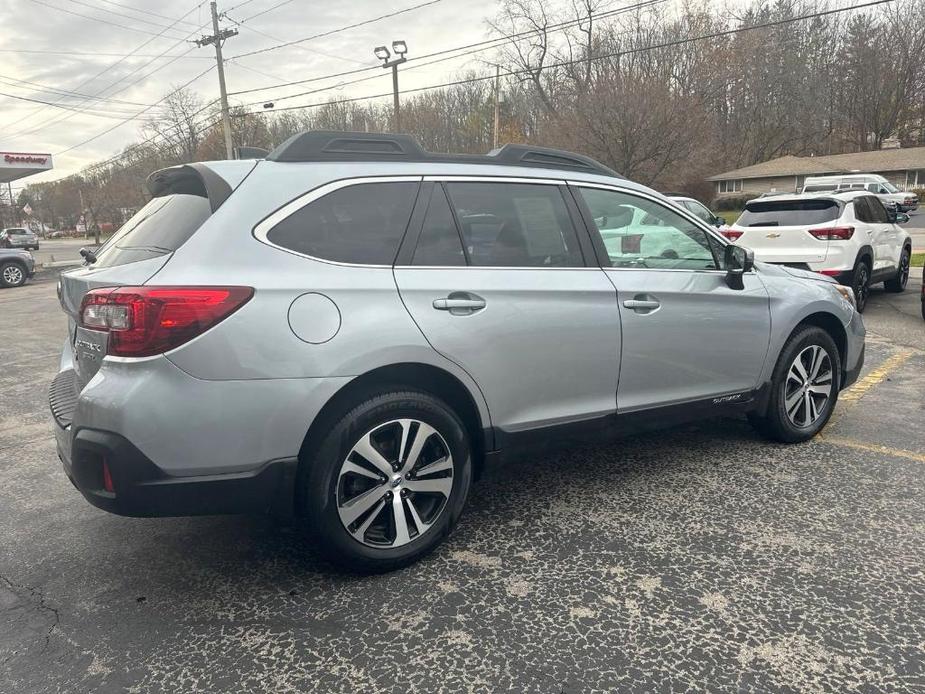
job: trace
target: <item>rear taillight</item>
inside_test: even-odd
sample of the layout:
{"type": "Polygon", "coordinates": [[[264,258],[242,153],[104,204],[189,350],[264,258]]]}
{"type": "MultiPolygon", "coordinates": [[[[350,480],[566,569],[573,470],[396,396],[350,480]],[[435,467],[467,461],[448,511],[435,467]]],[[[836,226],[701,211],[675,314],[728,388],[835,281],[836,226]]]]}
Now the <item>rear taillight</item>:
{"type": "Polygon", "coordinates": [[[854,231],[854,227],[847,226],[845,227],[836,227],[809,229],[808,232],[817,239],[822,240],[849,240],[853,235],[854,231]]]}
{"type": "Polygon", "coordinates": [[[108,354],[115,356],[132,357],[150,356],[171,350],[201,334],[227,317],[247,302],[254,295],[251,287],[121,287],[92,290],[84,296],[81,306],[79,320],[81,327],[109,333],[108,354]]]}
{"type": "Polygon", "coordinates": [[[719,231],[724,237],[731,241],[735,241],[739,239],[745,232],[737,230],[731,229],[723,229],[719,231]]]}

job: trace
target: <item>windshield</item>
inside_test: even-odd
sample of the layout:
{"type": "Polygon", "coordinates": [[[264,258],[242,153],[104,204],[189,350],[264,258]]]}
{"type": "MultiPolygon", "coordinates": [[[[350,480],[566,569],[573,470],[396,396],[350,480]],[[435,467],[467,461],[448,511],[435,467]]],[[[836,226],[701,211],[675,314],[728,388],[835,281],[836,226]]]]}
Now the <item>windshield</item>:
{"type": "Polygon", "coordinates": [[[148,258],[177,250],[202,224],[212,214],[209,200],[200,196],[184,194],[174,194],[152,199],[122,226],[98,251],[95,267],[110,267],[148,258]]]}
{"type": "Polygon", "coordinates": [[[881,185],[887,192],[892,193],[896,193],[900,192],[894,185],[889,182],[883,182],[881,185]]]}
{"type": "Polygon", "coordinates": [[[840,216],[841,204],[834,200],[817,200],[759,201],[749,202],[735,225],[741,227],[782,226],[798,226],[811,225],[834,221],[840,216]]]}

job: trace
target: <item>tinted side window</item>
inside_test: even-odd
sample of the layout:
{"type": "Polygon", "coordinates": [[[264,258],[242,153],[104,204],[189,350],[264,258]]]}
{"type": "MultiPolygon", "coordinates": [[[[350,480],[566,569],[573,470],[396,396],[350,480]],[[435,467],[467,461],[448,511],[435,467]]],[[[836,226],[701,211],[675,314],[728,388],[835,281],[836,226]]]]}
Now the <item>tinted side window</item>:
{"type": "Polygon", "coordinates": [[[688,201],[684,201],[685,207],[696,216],[708,224],[713,224],[714,220],[713,214],[703,205],[695,202],[688,201]]]}
{"type": "Polygon", "coordinates": [[[873,221],[877,223],[889,223],[889,217],[881,201],[877,198],[870,197],[872,198],[867,198],[867,202],[873,221]]]}
{"type": "Polygon", "coordinates": [[[436,185],[433,189],[418,242],[415,249],[412,261],[412,265],[439,266],[466,266],[466,260],[458,230],[443,189],[440,185],[436,185]]]}
{"type": "Polygon", "coordinates": [[[854,198],[855,218],[859,221],[867,223],[873,223],[874,221],[873,216],[868,205],[867,199],[863,197],[854,198]]]}
{"type": "Polygon", "coordinates": [[[419,184],[415,182],[384,182],[348,186],[334,191],[311,202],[274,226],[266,235],[269,241],[284,248],[325,260],[359,264],[392,265],[408,222],[419,184]]]}
{"type": "Polygon", "coordinates": [[[648,199],[610,190],[581,188],[581,194],[589,209],[613,267],[637,267],[663,269],[716,269],[717,265],[706,233],[685,218],[664,206],[648,199]]]}
{"type": "Polygon", "coordinates": [[[575,267],[584,265],[576,234],[560,191],[552,185],[493,182],[489,183],[449,183],[447,187],[450,200],[459,223],[470,264],[476,266],[540,267],[575,267]]]}

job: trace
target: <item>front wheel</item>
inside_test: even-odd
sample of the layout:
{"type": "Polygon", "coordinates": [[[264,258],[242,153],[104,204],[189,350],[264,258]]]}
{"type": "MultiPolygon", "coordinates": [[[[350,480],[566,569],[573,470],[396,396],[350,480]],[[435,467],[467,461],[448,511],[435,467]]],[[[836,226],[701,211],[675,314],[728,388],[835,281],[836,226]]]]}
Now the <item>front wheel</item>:
{"type": "Polygon", "coordinates": [[[838,397],[841,370],[840,355],[834,342],[828,333],[816,326],[806,326],[792,335],[783,348],[776,364],[770,386],[771,390],[766,414],[762,417],[752,413],[748,419],[762,434],[776,441],[791,443],[804,441],[813,437],[824,427],[832,413],[838,397]]]}
{"type": "Polygon", "coordinates": [[[901,254],[896,274],[892,279],[884,281],[884,286],[887,292],[898,293],[904,291],[907,285],[910,269],[911,252],[908,247],[904,247],[901,254]]]}
{"type": "Polygon", "coordinates": [[[396,390],[374,395],[344,414],[315,449],[301,461],[298,485],[300,508],[324,553],[337,564],[359,572],[386,572],[411,563],[433,550],[450,532],[463,510],[473,473],[468,433],[457,415],[443,401],[428,393],[410,390],[396,390]]]}
{"type": "Polygon", "coordinates": [[[24,267],[17,262],[7,262],[0,265],[0,286],[7,287],[18,287],[25,283],[27,277],[24,267]]]}

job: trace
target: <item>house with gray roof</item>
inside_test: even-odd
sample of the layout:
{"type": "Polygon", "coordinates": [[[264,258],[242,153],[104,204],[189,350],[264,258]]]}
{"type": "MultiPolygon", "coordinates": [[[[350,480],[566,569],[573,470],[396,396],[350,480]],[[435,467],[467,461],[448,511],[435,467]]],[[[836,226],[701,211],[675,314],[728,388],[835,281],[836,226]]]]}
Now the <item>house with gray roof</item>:
{"type": "Polygon", "coordinates": [[[811,176],[857,173],[872,173],[882,175],[902,191],[925,187],[925,147],[884,149],[846,154],[822,156],[797,156],[789,155],[712,176],[706,179],[715,183],[716,198],[737,196],[754,197],[767,192],[796,192],[800,190],[806,177],[811,176]]]}

